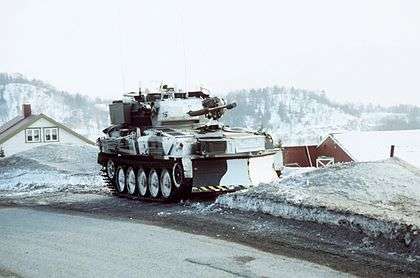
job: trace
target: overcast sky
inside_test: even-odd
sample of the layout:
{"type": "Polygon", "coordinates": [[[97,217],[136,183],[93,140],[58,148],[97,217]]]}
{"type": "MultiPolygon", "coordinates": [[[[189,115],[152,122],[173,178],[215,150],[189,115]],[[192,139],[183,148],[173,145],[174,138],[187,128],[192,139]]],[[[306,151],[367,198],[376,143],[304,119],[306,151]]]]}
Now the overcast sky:
{"type": "Polygon", "coordinates": [[[234,89],[280,85],[324,91],[335,100],[373,102],[384,104],[405,103],[420,104],[420,0],[390,1],[385,0],[317,1],[262,1],[137,1],[32,0],[0,0],[0,72],[20,72],[32,78],[44,80],[62,89],[94,96],[119,97],[124,90],[136,90],[140,81],[146,84],[151,81],[168,80],[181,86],[196,87],[202,85],[218,93],[234,89]]]}

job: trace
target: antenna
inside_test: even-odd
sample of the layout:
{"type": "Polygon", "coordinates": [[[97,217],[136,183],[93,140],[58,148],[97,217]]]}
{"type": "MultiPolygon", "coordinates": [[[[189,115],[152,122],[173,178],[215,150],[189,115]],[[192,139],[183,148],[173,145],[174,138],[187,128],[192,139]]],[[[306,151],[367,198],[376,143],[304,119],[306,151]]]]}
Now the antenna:
{"type": "Polygon", "coordinates": [[[184,32],[183,17],[182,13],[178,10],[179,18],[179,23],[181,31],[181,40],[183,51],[184,70],[184,88],[185,92],[187,91],[188,87],[188,66],[187,53],[186,49],[184,32]]]}
{"type": "Polygon", "coordinates": [[[125,62],[124,55],[124,47],[123,45],[124,39],[121,26],[121,10],[119,5],[116,10],[117,16],[116,29],[118,33],[119,37],[119,42],[120,62],[121,68],[120,66],[121,76],[122,87],[124,94],[126,91],[125,65],[124,60],[125,62]]]}
{"type": "Polygon", "coordinates": [[[140,81],[138,81],[138,85],[139,95],[141,95],[142,91],[142,82],[140,81]]]}

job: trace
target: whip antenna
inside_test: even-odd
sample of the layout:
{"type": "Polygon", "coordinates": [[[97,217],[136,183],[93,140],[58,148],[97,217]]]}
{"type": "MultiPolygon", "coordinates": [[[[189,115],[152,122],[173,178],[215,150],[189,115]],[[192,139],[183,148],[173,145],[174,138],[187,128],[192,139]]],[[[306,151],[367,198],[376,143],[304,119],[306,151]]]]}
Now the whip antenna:
{"type": "Polygon", "coordinates": [[[188,81],[188,66],[187,53],[186,49],[184,32],[183,17],[181,12],[178,12],[179,16],[179,20],[181,32],[181,40],[183,52],[184,71],[184,90],[187,91],[188,81]]]}
{"type": "Polygon", "coordinates": [[[126,85],[125,68],[124,49],[123,42],[124,44],[124,39],[121,26],[121,12],[120,7],[117,7],[116,12],[117,14],[116,29],[118,33],[119,37],[120,66],[121,76],[121,80],[123,92],[126,92],[126,85]]]}

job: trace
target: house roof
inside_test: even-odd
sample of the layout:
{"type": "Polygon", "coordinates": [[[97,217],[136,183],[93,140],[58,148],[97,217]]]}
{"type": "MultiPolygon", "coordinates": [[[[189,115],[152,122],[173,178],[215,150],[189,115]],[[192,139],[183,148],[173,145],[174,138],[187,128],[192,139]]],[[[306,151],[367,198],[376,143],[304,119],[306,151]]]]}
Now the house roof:
{"type": "Polygon", "coordinates": [[[0,126],[0,135],[10,128],[15,125],[19,122],[25,118],[23,117],[25,116],[19,115],[4,124],[5,125],[0,126]]]}
{"type": "Polygon", "coordinates": [[[329,136],[331,138],[351,157],[356,161],[374,161],[386,159],[390,157],[391,144],[395,146],[395,156],[400,158],[410,163],[420,166],[420,130],[398,130],[396,131],[376,131],[356,132],[334,133],[329,136]]]}
{"type": "Polygon", "coordinates": [[[47,116],[43,114],[36,115],[31,115],[26,118],[22,116],[18,116],[7,122],[2,126],[0,128],[0,145],[18,133],[37,121],[42,118],[50,122],[64,130],[83,141],[89,144],[95,145],[93,144],[95,143],[62,124],[47,116]]]}
{"type": "Polygon", "coordinates": [[[7,122],[2,126],[0,128],[0,144],[6,141],[22,130],[29,126],[40,118],[39,115],[32,115],[30,116],[25,118],[24,116],[18,116],[7,122]]]}

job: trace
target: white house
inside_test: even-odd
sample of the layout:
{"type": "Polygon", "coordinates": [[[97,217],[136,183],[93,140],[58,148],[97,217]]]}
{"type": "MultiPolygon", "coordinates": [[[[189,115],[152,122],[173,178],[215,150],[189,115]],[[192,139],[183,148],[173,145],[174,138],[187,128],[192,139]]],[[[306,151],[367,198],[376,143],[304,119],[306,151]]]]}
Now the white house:
{"type": "Polygon", "coordinates": [[[94,145],[94,142],[93,142],[53,119],[43,114],[35,115],[31,113],[31,108],[30,104],[23,104],[23,115],[20,115],[14,118],[0,127],[0,156],[9,156],[19,152],[24,151],[43,144],[58,144],[62,143],[83,144],[89,144],[94,145]]]}

